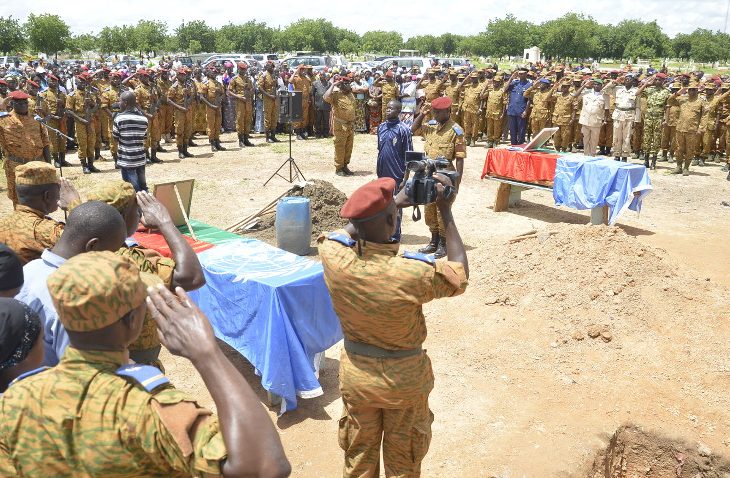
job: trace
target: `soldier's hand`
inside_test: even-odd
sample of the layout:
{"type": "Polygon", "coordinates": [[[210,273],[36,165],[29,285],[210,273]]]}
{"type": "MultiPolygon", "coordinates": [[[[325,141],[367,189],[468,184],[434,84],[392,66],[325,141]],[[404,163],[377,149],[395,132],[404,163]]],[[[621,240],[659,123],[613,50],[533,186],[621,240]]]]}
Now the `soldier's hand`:
{"type": "Polygon", "coordinates": [[[60,180],[60,191],[58,203],[59,208],[65,210],[72,204],[77,204],[81,202],[80,195],[71,182],[67,179],[62,177],[60,180]]]}
{"type": "Polygon", "coordinates": [[[442,207],[451,208],[451,203],[445,197],[445,191],[447,186],[456,187],[452,182],[449,177],[439,173],[434,173],[433,178],[439,182],[435,185],[437,194],[436,203],[437,207],[442,207]]]}
{"type": "Polygon", "coordinates": [[[424,102],[420,109],[420,114],[425,115],[426,115],[431,112],[431,105],[424,102]]]}
{"type": "Polygon", "coordinates": [[[207,317],[190,299],[182,288],[177,287],[174,294],[161,284],[156,287],[148,287],[147,306],[158,327],[158,336],[162,344],[174,355],[181,356],[189,359],[193,363],[210,355],[217,346],[213,330],[207,317]]]}
{"type": "Polygon", "coordinates": [[[142,213],[142,217],[141,221],[145,227],[152,228],[159,228],[165,225],[172,224],[172,220],[168,211],[162,203],[156,198],[147,192],[141,191],[136,194],[138,204],[142,213]]]}

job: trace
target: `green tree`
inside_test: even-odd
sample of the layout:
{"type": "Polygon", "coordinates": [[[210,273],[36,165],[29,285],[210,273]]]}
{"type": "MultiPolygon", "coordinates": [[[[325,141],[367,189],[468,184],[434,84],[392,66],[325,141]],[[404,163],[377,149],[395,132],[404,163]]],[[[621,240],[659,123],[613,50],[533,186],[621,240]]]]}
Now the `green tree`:
{"type": "Polygon", "coordinates": [[[428,34],[426,35],[420,35],[408,38],[404,46],[409,49],[417,50],[422,54],[435,54],[442,51],[442,46],[438,37],[428,34]]]}
{"type": "Polygon", "coordinates": [[[140,20],[138,24],[134,27],[132,38],[132,42],[136,51],[140,52],[140,54],[150,52],[154,53],[163,49],[167,35],[167,23],[148,20],[140,20]]]}
{"type": "Polygon", "coordinates": [[[440,50],[439,53],[443,53],[444,55],[449,56],[454,55],[458,51],[458,46],[464,37],[450,33],[444,33],[438,38],[438,42],[440,46],[440,50]]]}
{"type": "Polygon", "coordinates": [[[551,57],[577,59],[594,57],[601,49],[597,33],[598,25],[591,17],[572,13],[568,13],[562,17],[543,23],[540,28],[541,40],[541,47],[545,55],[551,57]]]}
{"type": "Polygon", "coordinates": [[[71,39],[69,26],[57,15],[47,14],[36,15],[31,13],[28,17],[25,26],[25,31],[29,41],[31,48],[34,52],[42,52],[48,54],[54,54],[65,49],[71,39]]]}
{"type": "Polygon", "coordinates": [[[249,53],[258,52],[266,52],[274,50],[275,44],[275,31],[264,22],[249,21],[243,24],[234,24],[230,23],[217,30],[215,43],[217,51],[249,53]]]}
{"type": "Polygon", "coordinates": [[[129,53],[135,49],[133,42],[134,32],[134,27],[127,25],[111,27],[107,26],[102,29],[98,36],[99,43],[98,48],[102,52],[107,54],[116,53],[121,53],[125,54],[129,53]]]}
{"type": "Polygon", "coordinates": [[[359,44],[350,39],[346,38],[341,40],[338,44],[338,48],[337,48],[339,52],[345,55],[354,54],[359,52],[359,44]]]}
{"type": "Polygon", "coordinates": [[[98,51],[99,47],[99,43],[98,39],[95,35],[91,34],[83,34],[74,36],[68,44],[67,50],[74,53],[77,53],[93,51],[98,51]]]}
{"type": "Polygon", "coordinates": [[[698,28],[690,34],[690,42],[691,46],[690,53],[690,58],[701,63],[707,63],[717,61],[723,56],[719,39],[712,31],[698,28]]]}
{"type": "Polygon", "coordinates": [[[0,50],[6,55],[20,51],[24,45],[25,41],[25,36],[23,32],[23,29],[19,21],[10,16],[8,18],[0,17],[0,50]]]}
{"type": "Polygon", "coordinates": [[[211,52],[215,50],[216,38],[215,31],[202,20],[195,20],[190,22],[181,24],[175,29],[175,33],[179,49],[185,51],[192,53],[207,52],[211,52]],[[192,44],[193,40],[198,43],[192,44]]]}
{"type": "Polygon", "coordinates": [[[489,21],[487,28],[480,40],[484,42],[483,47],[483,53],[500,57],[507,56],[522,56],[524,49],[533,46],[535,27],[532,23],[516,19],[514,15],[509,14],[503,19],[495,19],[489,21]]]}
{"type": "Polygon", "coordinates": [[[281,39],[284,47],[283,49],[305,51],[336,52],[339,40],[339,33],[337,28],[329,21],[322,18],[317,19],[301,19],[285,28],[281,39]]]}
{"type": "Polygon", "coordinates": [[[686,60],[690,58],[690,53],[692,45],[690,35],[681,33],[676,35],[672,41],[672,48],[674,52],[674,56],[678,58],[686,60]]]}
{"type": "Polygon", "coordinates": [[[402,49],[404,44],[403,39],[400,33],[393,31],[368,31],[362,35],[362,50],[371,53],[381,53],[389,55],[394,55],[398,53],[398,50],[402,49]]]}

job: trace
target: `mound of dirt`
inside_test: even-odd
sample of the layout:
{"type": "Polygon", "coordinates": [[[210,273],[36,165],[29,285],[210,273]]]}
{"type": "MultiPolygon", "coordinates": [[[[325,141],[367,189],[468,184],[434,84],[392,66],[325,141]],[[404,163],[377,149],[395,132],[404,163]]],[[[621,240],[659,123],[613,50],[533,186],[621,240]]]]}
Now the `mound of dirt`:
{"type": "MultiPolygon", "coordinates": [[[[330,182],[315,179],[308,181],[304,188],[297,189],[288,196],[301,196],[309,198],[312,224],[312,242],[323,232],[336,230],[343,227],[349,222],[339,216],[339,211],[348,197],[330,182]]],[[[246,237],[253,237],[276,246],[275,214],[269,214],[264,216],[255,229],[245,232],[246,237]]]]}
{"type": "Polygon", "coordinates": [[[611,342],[616,336],[616,327],[625,321],[637,331],[641,320],[629,320],[646,314],[646,301],[661,303],[667,320],[686,312],[686,304],[691,301],[695,308],[711,302],[707,279],[680,276],[676,265],[669,260],[663,250],[643,244],[617,227],[562,224],[550,227],[524,238],[496,246],[490,256],[491,261],[476,264],[476,286],[485,291],[485,305],[524,308],[553,319],[564,327],[563,335],[578,341],[588,338],[611,342]]]}
{"type": "Polygon", "coordinates": [[[676,477],[681,478],[725,478],[730,472],[730,462],[714,454],[708,446],[702,443],[691,444],[680,440],[674,440],[642,429],[634,425],[626,425],[619,428],[612,437],[607,447],[596,455],[588,471],[584,476],[588,478],[629,478],[633,477],[660,478],[676,477]]]}

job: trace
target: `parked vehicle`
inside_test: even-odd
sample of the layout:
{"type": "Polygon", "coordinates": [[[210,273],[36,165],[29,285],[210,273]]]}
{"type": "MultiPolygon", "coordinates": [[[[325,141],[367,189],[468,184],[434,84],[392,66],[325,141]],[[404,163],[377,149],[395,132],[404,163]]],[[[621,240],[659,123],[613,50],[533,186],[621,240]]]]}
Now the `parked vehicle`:
{"type": "Polygon", "coordinates": [[[280,62],[277,54],[273,53],[255,53],[251,54],[244,55],[257,61],[263,65],[268,61],[272,61],[278,66],[280,62]]]}
{"type": "Polygon", "coordinates": [[[416,65],[422,72],[431,67],[431,60],[426,57],[391,57],[382,61],[379,66],[384,69],[388,69],[395,61],[399,68],[404,67],[409,70],[416,65]]]}
{"type": "Polygon", "coordinates": [[[0,56],[0,65],[14,65],[16,61],[20,64],[24,62],[22,60],[20,57],[16,56],[0,56]]]}
{"type": "Polygon", "coordinates": [[[296,69],[300,65],[311,65],[314,71],[321,71],[326,67],[331,68],[335,66],[335,63],[330,56],[295,56],[284,59],[281,63],[283,65],[288,69],[296,69]]]}

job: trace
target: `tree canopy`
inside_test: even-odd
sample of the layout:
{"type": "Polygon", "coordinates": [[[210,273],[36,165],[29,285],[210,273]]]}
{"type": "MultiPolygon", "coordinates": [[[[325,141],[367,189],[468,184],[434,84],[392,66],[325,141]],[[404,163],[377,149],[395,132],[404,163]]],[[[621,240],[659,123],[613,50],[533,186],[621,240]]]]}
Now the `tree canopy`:
{"type": "Polygon", "coordinates": [[[28,48],[33,52],[55,53],[64,50],[76,52],[97,50],[101,53],[137,53],[165,51],[202,52],[244,52],[309,51],[350,54],[370,53],[392,55],[405,48],[417,50],[421,53],[442,56],[481,56],[498,57],[521,56],[525,48],[539,46],[547,58],[581,60],[590,58],[622,60],[650,59],[670,57],[707,63],[730,60],[730,35],[700,28],[689,34],[682,33],[670,38],[655,21],[628,19],[616,24],[601,24],[589,16],[570,13],[538,24],[519,19],[513,15],[488,20],[483,31],[474,35],[461,35],[450,33],[417,35],[406,39],[397,31],[372,30],[361,34],[337,26],[325,18],[303,18],[283,27],[273,27],[254,19],[240,24],[231,22],[216,29],[201,19],[180,24],[170,32],[167,23],[143,19],[133,25],[105,26],[97,33],[85,33],[72,36],[68,25],[58,15],[30,14],[23,26],[17,19],[0,17],[0,49],[6,54],[28,48]]]}

